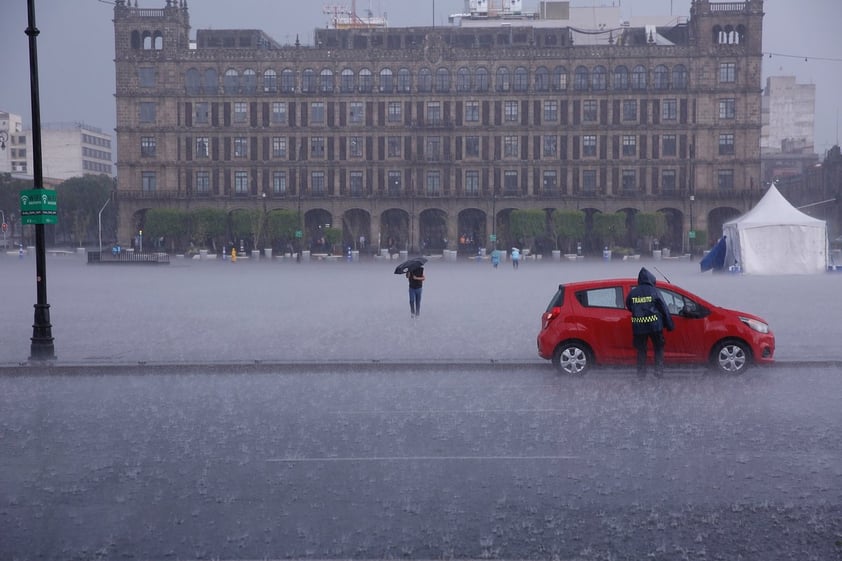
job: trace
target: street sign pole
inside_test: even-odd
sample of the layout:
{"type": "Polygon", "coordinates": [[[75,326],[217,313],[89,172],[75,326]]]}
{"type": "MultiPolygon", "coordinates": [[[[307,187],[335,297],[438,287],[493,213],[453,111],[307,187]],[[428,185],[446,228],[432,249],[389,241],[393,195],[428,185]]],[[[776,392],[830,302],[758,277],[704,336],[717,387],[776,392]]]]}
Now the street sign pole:
{"type": "MultiPolygon", "coordinates": [[[[47,289],[45,235],[45,226],[43,222],[35,224],[36,249],[36,276],[37,298],[34,314],[33,333],[31,340],[30,360],[55,360],[54,341],[51,330],[49,307],[47,300],[47,289]]],[[[35,13],[34,0],[27,0],[28,14],[28,26],[25,32],[29,41],[32,127],[33,140],[34,188],[43,189],[43,176],[41,142],[41,130],[37,54],[37,38],[39,31],[35,25],[35,13]]]]}

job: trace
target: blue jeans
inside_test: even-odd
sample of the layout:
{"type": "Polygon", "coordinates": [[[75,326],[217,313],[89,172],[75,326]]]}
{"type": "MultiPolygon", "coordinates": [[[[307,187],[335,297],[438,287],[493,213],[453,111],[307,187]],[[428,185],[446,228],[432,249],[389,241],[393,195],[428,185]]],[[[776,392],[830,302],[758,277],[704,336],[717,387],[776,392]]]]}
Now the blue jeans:
{"type": "Polygon", "coordinates": [[[422,288],[409,288],[409,302],[412,315],[420,315],[420,311],[422,292],[422,288]]]}

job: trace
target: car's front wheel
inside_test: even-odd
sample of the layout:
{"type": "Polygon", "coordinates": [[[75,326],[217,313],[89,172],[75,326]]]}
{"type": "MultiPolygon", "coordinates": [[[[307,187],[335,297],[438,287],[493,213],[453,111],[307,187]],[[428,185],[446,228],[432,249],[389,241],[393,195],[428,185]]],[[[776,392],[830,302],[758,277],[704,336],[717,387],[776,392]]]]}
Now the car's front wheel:
{"type": "Polygon", "coordinates": [[[720,342],[715,347],[711,359],[712,366],[721,373],[733,375],[738,375],[744,373],[749,367],[751,363],[751,352],[748,346],[740,340],[725,340],[720,342]]]}
{"type": "Polygon", "coordinates": [[[552,360],[553,365],[563,374],[578,376],[582,376],[590,370],[593,362],[593,356],[587,346],[580,342],[568,342],[558,346],[554,352],[552,360]]]}

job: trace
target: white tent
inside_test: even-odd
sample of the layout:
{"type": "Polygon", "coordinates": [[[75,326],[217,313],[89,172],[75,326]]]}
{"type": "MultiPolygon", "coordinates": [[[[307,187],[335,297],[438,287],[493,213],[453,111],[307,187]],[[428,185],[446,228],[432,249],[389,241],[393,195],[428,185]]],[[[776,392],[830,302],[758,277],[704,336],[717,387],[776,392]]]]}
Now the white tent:
{"type": "Polygon", "coordinates": [[[760,201],[750,211],[723,225],[723,233],[726,237],[725,268],[738,265],[742,272],[752,274],[809,274],[827,271],[828,246],[826,222],[809,216],[790,205],[773,184],[760,201]]]}

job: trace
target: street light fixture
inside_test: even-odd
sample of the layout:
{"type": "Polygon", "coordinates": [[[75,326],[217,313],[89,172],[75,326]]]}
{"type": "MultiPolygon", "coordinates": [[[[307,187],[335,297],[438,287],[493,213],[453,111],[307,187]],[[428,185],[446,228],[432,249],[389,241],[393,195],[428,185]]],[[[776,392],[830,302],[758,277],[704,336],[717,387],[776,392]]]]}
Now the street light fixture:
{"type": "Polygon", "coordinates": [[[111,201],[111,196],[109,196],[105,203],[100,210],[98,214],[98,223],[99,245],[99,249],[100,257],[101,259],[102,251],[102,214],[106,207],[111,201]]]}

